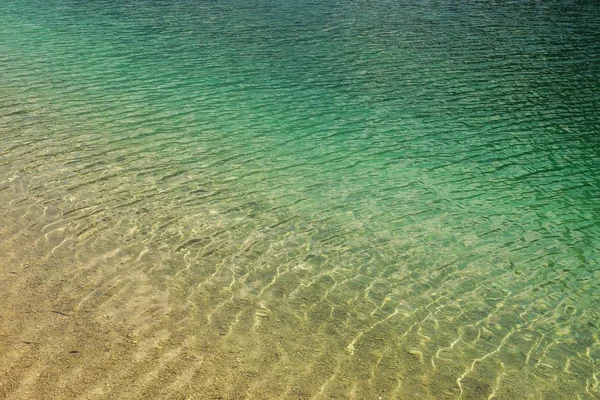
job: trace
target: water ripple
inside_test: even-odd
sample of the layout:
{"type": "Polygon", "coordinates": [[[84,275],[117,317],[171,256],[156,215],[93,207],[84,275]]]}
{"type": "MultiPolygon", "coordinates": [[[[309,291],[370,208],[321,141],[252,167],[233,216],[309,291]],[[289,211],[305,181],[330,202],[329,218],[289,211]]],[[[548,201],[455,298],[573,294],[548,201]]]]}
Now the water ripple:
{"type": "Polygon", "coordinates": [[[419,4],[376,2],[291,3],[277,0],[244,2],[80,2],[65,0],[46,4],[9,0],[0,4],[0,218],[0,291],[7,294],[0,310],[0,398],[168,398],[174,395],[228,398],[599,398],[600,341],[598,337],[600,221],[599,51],[600,11],[594,2],[419,4]]]}

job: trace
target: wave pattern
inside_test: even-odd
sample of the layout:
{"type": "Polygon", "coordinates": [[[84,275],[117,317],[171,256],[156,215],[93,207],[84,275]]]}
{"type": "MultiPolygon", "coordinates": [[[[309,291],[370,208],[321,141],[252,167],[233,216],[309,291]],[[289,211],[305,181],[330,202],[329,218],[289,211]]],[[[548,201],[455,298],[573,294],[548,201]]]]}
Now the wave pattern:
{"type": "Polygon", "coordinates": [[[161,1],[83,2],[64,0],[49,3],[6,0],[0,6],[0,218],[0,292],[0,398],[46,398],[420,398],[600,398],[599,278],[600,218],[600,63],[600,10],[595,2],[424,4],[344,2],[294,4],[284,1],[221,2],[161,1]]]}

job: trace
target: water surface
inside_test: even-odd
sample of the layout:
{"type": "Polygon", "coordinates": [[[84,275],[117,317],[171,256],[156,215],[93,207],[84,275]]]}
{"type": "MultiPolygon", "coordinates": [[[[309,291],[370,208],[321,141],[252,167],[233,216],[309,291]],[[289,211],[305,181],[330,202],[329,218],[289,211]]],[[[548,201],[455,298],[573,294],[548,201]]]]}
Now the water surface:
{"type": "Polygon", "coordinates": [[[123,398],[190,396],[222,398],[582,398],[600,398],[599,340],[600,268],[600,6],[593,1],[497,2],[278,1],[149,1],[5,0],[0,6],[0,206],[3,222],[2,287],[11,288],[0,324],[7,337],[0,376],[6,397],[123,398]],[[57,363],[79,340],[107,345],[57,363]],[[20,321],[17,305],[53,314],[49,321],[20,321]],[[60,349],[47,338],[52,331],[63,332],[71,348],[60,349]],[[15,349],[16,319],[24,327],[15,349]],[[57,319],[77,322],[59,329],[57,319]],[[39,352],[36,362],[25,349],[39,352]]]}

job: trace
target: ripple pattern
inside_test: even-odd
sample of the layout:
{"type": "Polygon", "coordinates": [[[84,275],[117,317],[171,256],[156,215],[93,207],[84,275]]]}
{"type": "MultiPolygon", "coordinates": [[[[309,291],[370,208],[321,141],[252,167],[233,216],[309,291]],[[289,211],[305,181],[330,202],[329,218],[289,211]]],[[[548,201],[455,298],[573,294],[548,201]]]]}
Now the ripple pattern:
{"type": "Polygon", "coordinates": [[[595,2],[433,2],[342,1],[293,3],[277,0],[225,1],[41,1],[5,0],[0,6],[0,299],[0,399],[284,398],[317,399],[440,399],[599,398],[600,238],[600,8],[595,2]]]}

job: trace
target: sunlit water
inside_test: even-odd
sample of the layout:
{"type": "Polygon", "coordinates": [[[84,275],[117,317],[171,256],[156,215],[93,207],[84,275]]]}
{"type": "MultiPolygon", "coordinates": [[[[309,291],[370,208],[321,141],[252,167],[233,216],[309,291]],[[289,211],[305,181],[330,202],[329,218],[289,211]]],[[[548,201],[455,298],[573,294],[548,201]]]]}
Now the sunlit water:
{"type": "MultiPolygon", "coordinates": [[[[42,257],[59,266],[47,272],[49,282],[78,282],[79,289],[60,289],[78,305],[73,310],[122,320],[125,334],[175,350],[152,359],[139,355],[123,361],[143,372],[145,363],[163,374],[165,389],[182,380],[199,385],[198,392],[250,398],[599,398],[600,394],[600,8],[599,2],[375,1],[152,1],[2,0],[0,8],[0,212],[17,220],[11,231],[28,233],[42,257]],[[173,374],[159,369],[172,363],[173,374]]],[[[120,392],[101,392],[108,398],[127,391],[127,374],[101,375],[89,384],[91,397],[98,382],[120,382],[120,392]]]]}

